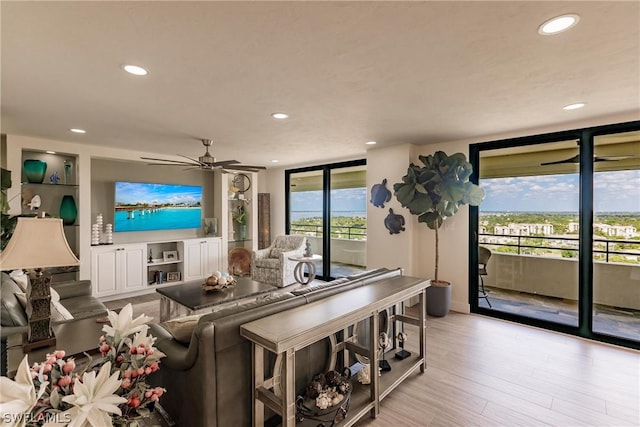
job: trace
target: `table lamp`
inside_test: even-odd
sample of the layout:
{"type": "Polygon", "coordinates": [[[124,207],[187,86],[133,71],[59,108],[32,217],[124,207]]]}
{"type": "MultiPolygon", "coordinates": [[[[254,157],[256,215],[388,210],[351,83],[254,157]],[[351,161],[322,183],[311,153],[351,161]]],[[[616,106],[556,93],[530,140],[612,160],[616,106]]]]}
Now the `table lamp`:
{"type": "Polygon", "coordinates": [[[28,333],[23,345],[23,352],[27,353],[34,349],[46,346],[54,346],[56,342],[51,326],[51,307],[50,276],[45,277],[42,270],[47,268],[79,265],[79,261],[70,248],[65,236],[62,219],[56,218],[42,218],[20,217],[10,241],[0,255],[0,270],[27,269],[33,269],[27,289],[27,303],[26,310],[28,321],[28,333]]]}

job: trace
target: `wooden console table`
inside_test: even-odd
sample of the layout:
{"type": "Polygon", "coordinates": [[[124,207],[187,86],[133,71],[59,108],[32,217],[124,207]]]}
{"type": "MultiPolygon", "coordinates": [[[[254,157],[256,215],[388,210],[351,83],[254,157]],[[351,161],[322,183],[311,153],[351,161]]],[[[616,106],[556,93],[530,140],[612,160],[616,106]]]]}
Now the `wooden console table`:
{"type": "Polygon", "coordinates": [[[379,401],[417,369],[424,373],[426,344],[425,291],[431,282],[419,278],[404,276],[396,276],[365,286],[340,293],[323,299],[250,322],[241,326],[241,335],[252,341],[254,416],[254,427],[264,427],[264,405],[281,415],[283,427],[292,427],[296,425],[295,389],[295,352],[329,336],[333,348],[331,364],[335,363],[337,352],[344,352],[344,360],[349,360],[348,351],[354,352],[369,358],[371,366],[378,367],[377,332],[379,328],[379,312],[393,306],[401,307],[402,303],[412,297],[419,297],[419,314],[418,318],[405,315],[401,310],[389,320],[417,325],[419,329],[419,353],[402,360],[389,360],[392,370],[380,376],[371,374],[371,384],[364,386],[354,380],[349,411],[343,425],[349,427],[368,412],[374,419],[379,412],[379,401]],[[355,338],[349,332],[349,327],[363,320],[368,320],[370,326],[369,347],[365,348],[355,342],[355,338]],[[265,378],[264,350],[277,354],[276,365],[273,378],[265,378]],[[345,337],[338,343],[338,335],[345,337]]]}

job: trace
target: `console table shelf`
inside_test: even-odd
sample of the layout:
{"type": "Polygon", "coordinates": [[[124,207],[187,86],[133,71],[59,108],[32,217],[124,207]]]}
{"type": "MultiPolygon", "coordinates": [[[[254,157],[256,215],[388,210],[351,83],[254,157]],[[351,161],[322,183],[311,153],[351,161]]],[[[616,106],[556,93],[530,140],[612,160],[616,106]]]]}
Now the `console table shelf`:
{"type": "Polygon", "coordinates": [[[282,426],[294,427],[296,423],[295,398],[295,352],[329,336],[333,352],[331,365],[334,361],[336,353],[343,353],[342,361],[349,360],[349,352],[356,352],[368,357],[372,367],[378,367],[377,332],[379,328],[379,313],[390,307],[398,306],[413,297],[419,297],[419,316],[415,318],[403,314],[395,315],[394,321],[414,324],[419,326],[419,353],[402,360],[388,360],[393,369],[379,377],[372,368],[371,384],[366,386],[354,382],[349,411],[341,426],[349,426],[368,413],[375,418],[379,411],[379,402],[408,376],[417,370],[425,371],[426,323],[425,290],[431,283],[423,279],[405,276],[397,276],[379,281],[375,286],[365,286],[357,288],[241,325],[241,335],[252,342],[254,401],[254,426],[264,426],[264,405],[282,416],[282,426]],[[369,344],[366,348],[354,343],[355,337],[348,333],[350,326],[367,319],[369,326],[369,344]],[[273,371],[282,373],[271,378],[265,378],[264,356],[266,351],[274,353],[277,359],[273,371]],[[342,335],[342,342],[337,342],[342,335]]]}

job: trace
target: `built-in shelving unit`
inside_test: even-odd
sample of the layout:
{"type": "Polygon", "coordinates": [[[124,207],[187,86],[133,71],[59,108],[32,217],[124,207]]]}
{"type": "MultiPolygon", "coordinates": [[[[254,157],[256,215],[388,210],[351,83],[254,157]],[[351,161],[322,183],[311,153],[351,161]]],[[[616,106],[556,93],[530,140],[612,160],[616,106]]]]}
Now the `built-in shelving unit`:
{"type": "Polygon", "coordinates": [[[92,268],[91,275],[94,296],[107,298],[115,296],[121,298],[123,294],[131,295],[152,292],[158,287],[175,285],[196,280],[202,280],[221,268],[221,257],[222,239],[218,237],[203,237],[190,239],[92,246],[91,251],[92,268]]]}
{"type": "MultiPolygon", "coordinates": [[[[64,196],[72,197],[78,212],[80,208],[79,203],[79,186],[77,178],[77,156],[69,154],[49,153],[33,150],[22,150],[21,187],[21,215],[37,215],[43,212],[53,217],[59,217],[61,204],[64,196]],[[29,181],[23,165],[26,160],[39,160],[47,163],[42,183],[29,181]],[[39,198],[39,207],[35,199],[39,198]]],[[[72,224],[65,224],[64,228],[66,238],[75,254],[79,256],[79,234],[78,229],[80,225],[78,214],[72,224]]]]}

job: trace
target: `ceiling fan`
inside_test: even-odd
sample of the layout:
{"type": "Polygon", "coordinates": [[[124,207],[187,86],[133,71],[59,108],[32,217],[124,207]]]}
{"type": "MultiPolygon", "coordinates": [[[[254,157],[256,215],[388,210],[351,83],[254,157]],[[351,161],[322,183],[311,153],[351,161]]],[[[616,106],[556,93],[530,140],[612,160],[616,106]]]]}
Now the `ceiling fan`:
{"type": "Polygon", "coordinates": [[[141,159],[155,161],[154,163],[147,163],[150,165],[160,165],[179,166],[191,168],[196,168],[207,171],[220,171],[223,173],[227,173],[235,171],[254,172],[258,172],[267,168],[263,166],[243,165],[238,161],[234,160],[217,161],[209,152],[209,147],[213,145],[213,140],[209,139],[201,139],[206,150],[205,154],[196,159],[183,155],[177,154],[189,160],[189,161],[172,160],[146,157],[141,157],[141,159]]]}

